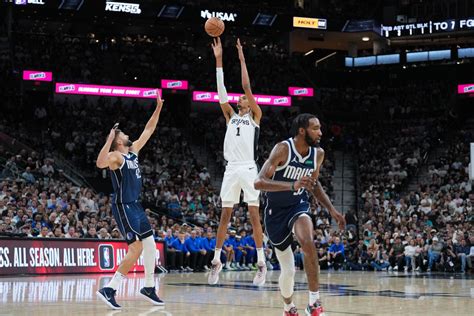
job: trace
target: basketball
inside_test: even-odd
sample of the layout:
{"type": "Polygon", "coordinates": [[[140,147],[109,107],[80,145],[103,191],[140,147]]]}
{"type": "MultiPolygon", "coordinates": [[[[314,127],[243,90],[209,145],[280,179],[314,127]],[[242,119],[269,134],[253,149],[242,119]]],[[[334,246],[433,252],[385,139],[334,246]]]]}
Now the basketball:
{"type": "Polygon", "coordinates": [[[212,37],[217,37],[221,35],[224,31],[225,30],[225,26],[224,22],[220,19],[216,17],[211,17],[206,21],[205,26],[205,30],[208,35],[212,37]]]}

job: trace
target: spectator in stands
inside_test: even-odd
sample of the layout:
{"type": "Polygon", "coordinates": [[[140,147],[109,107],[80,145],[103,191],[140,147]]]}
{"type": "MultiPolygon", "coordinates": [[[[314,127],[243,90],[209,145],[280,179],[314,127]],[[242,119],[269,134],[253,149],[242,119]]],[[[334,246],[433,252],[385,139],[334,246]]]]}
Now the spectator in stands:
{"type": "Polygon", "coordinates": [[[110,239],[112,238],[110,234],[108,232],[106,228],[101,228],[99,231],[99,233],[98,238],[101,239],[110,239]]]}
{"type": "Polygon", "coordinates": [[[404,250],[405,262],[405,266],[404,268],[406,273],[408,271],[410,266],[413,272],[416,270],[416,256],[418,256],[420,248],[415,244],[415,241],[416,240],[412,239],[409,241],[409,245],[406,246],[404,250]]]}
{"type": "Polygon", "coordinates": [[[30,167],[26,167],[25,171],[22,173],[22,177],[27,183],[31,184],[35,183],[35,178],[33,174],[31,173],[31,169],[30,167]]]}
{"type": "Polygon", "coordinates": [[[201,239],[201,243],[200,245],[202,250],[206,251],[205,256],[203,262],[205,271],[210,271],[211,261],[214,255],[214,251],[216,240],[213,234],[212,230],[208,230],[206,234],[206,237],[201,239]]]}
{"type": "Polygon", "coordinates": [[[91,226],[88,230],[86,234],[85,234],[83,238],[97,239],[100,237],[97,234],[97,232],[95,227],[91,226]]]}
{"type": "Polygon", "coordinates": [[[172,271],[191,272],[193,271],[189,266],[189,259],[191,254],[188,250],[185,243],[186,242],[185,237],[185,232],[179,232],[178,238],[175,239],[168,248],[169,252],[168,261],[172,271]]]}
{"type": "Polygon", "coordinates": [[[441,258],[441,254],[443,249],[443,244],[439,242],[439,241],[438,237],[434,236],[432,240],[432,244],[428,247],[428,267],[427,272],[431,272],[432,268],[433,268],[433,264],[437,263],[441,258]]]}
{"type": "Polygon", "coordinates": [[[461,264],[461,273],[465,273],[466,269],[466,265],[467,263],[469,269],[473,268],[472,267],[471,261],[469,257],[470,249],[470,248],[467,244],[466,239],[462,238],[461,242],[456,248],[456,255],[459,260],[461,264]]]}
{"type": "Polygon", "coordinates": [[[202,266],[203,266],[203,262],[205,254],[205,250],[201,249],[200,244],[200,238],[197,238],[197,234],[195,229],[191,231],[191,236],[186,239],[185,244],[187,249],[190,254],[190,261],[189,266],[191,270],[197,272],[201,272],[204,270],[202,266]]]}
{"type": "Polygon", "coordinates": [[[344,255],[344,245],[340,243],[340,238],[336,236],[334,244],[331,245],[328,250],[329,262],[329,266],[332,266],[336,271],[340,269],[343,263],[345,258],[344,255]]]}
{"type": "Polygon", "coordinates": [[[405,258],[404,257],[404,253],[405,247],[402,243],[401,240],[401,236],[397,235],[395,238],[395,241],[389,253],[389,256],[390,266],[389,270],[400,271],[402,270],[404,263],[405,258]]]}

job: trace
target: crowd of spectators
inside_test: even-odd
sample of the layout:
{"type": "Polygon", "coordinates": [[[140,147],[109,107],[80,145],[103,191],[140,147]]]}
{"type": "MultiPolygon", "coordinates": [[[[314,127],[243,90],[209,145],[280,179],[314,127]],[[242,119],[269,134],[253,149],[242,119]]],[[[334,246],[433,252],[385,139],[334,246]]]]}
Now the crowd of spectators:
{"type": "MultiPolygon", "coordinates": [[[[191,89],[215,89],[215,60],[210,45],[211,39],[197,36],[171,37],[164,35],[126,35],[114,37],[101,37],[95,34],[70,35],[66,32],[56,33],[31,33],[17,31],[14,37],[14,63],[18,69],[46,69],[52,71],[57,82],[74,82],[118,85],[122,84],[148,87],[160,85],[160,79],[175,79],[190,80],[191,89]],[[203,45],[204,41],[209,41],[209,45],[203,45]]],[[[307,79],[303,76],[296,57],[291,55],[282,43],[246,37],[241,38],[244,47],[247,64],[252,81],[258,83],[254,88],[255,93],[281,94],[286,95],[288,86],[307,85],[307,79]],[[286,76],[290,72],[294,76],[286,76]]],[[[241,91],[240,65],[235,47],[237,36],[229,36],[223,39],[225,80],[229,92],[241,91]]]]}
{"type": "MultiPolygon", "coordinates": [[[[353,137],[353,148],[357,148],[359,182],[362,204],[357,213],[348,212],[348,233],[340,236],[332,227],[328,212],[315,202],[312,212],[320,263],[323,269],[373,270],[464,271],[472,267],[473,243],[473,196],[467,170],[468,144],[472,139],[472,133],[462,132],[451,142],[445,155],[429,168],[429,176],[416,191],[404,195],[408,180],[424,162],[423,158],[442,137],[444,119],[440,118],[447,99],[438,84],[409,82],[385,88],[369,83],[366,88],[339,87],[323,89],[321,95],[322,108],[336,105],[339,109],[365,112],[382,111],[386,120],[365,124],[353,137]]],[[[59,98],[36,107],[31,114],[8,106],[0,119],[1,130],[15,131],[14,137],[28,144],[41,144],[37,151],[0,149],[2,159],[0,203],[0,234],[50,238],[122,238],[111,213],[110,196],[73,184],[55,164],[53,154],[63,156],[85,173],[100,175],[93,164],[109,128],[117,121],[127,124],[122,128],[135,139],[153,110],[154,104],[125,104],[121,99],[85,98],[77,99],[59,98]]],[[[180,128],[165,104],[156,134],[139,155],[145,184],[142,199],[157,240],[163,240],[167,243],[169,268],[179,271],[201,271],[209,268],[221,208],[218,189],[212,186],[210,172],[196,160],[190,147],[194,135],[203,135],[205,149],[223,170],[222,147],[225,123],[221,114],[198,114],[191,129],[180,128]]],[[[190,79],[192,85],[213,89],[215,79],[213,74],[214,62],[210,49],[196,50],[191,40],[173,42],[165,37],[145,37],[101,38],[19,33],[15,37],[14,64],[22,68],[50,68],[58,80],[101,83],[149,85],[166,76],[190,79]]],[[[260,47],[249,44],[246,51],[252,79],[259,83],[254,92],[277,93],[286,89],[294,79],[284,74],[296,73],[294,61],[277,43],[260,47]]],[[[254,270],[255,248],[246,205],[241,203],[235,207],[223,253],[226,269],[254,270]]],[[[296,113],[285,111],[265,111],[261,124],[261,136],[259,144],[259,163],[263,163],[276,143],[288,137],[289,124],[296,113]]],[[[340,132],[330,121],[323,120],[323,147],[326,151],[326,158],[320,180],[327,191],[332,196],[333,146],[340,132]]],[[[240,71],[232,40],[226,39],[226,83],[229,91],[240,91],[240,71]]],[[[8,76],[9,57],[0,58],[2,76],[8,76]]],[[[295,262],[302,269],[304,256],[296,243],[295,262]]],[[[277,266],[271,247],[266,245],[266,254],[272,268],[277,266]]]]}

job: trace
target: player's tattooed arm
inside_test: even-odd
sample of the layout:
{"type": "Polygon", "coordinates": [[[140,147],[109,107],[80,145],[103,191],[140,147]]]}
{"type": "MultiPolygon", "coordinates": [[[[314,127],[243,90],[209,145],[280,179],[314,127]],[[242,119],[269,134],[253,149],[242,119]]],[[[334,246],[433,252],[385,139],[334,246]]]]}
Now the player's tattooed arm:
{"type": "Polygon", "coordinates": [[[289,147],[284,143],[278,143],[273,149],[269,157],[263,166],[254,184],[255,189],[269,192],[290,191],[295,191],[303,187],[307,189],[312,189],[313,185],[313,180],[309,177],[304,177],[296,182],[276,181],[271,179],[276,171],[277,167],[284,165],[288,157],[289,147]]]}

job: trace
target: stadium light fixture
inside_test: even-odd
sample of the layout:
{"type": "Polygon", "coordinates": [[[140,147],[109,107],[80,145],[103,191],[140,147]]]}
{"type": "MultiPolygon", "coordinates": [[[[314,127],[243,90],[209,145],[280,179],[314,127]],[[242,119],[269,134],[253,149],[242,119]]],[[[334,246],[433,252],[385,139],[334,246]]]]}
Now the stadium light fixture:
{"type": "Polygon", "coordinates": [[[363,38],[362,36],[362,41],[366,42],[370,41],[370,37],[366,36],[364,36],[363,38]]]}
{"type": "Polygon", "coordinates": [[[307,56],[313,53],[314,51],[312,48],[311,50],[305,53],[304,56],[307,56]]]}

